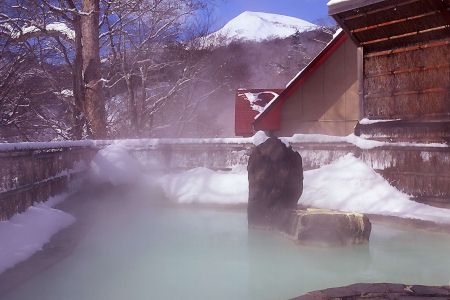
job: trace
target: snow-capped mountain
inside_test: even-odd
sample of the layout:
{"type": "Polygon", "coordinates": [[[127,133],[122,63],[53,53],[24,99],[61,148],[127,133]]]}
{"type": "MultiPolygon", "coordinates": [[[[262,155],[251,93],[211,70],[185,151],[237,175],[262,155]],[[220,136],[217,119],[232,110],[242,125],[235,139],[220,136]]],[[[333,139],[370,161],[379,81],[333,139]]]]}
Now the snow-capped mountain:
{"type": "Polygon", "coordinates": [[[227,44],[234,40],[239,40],[260,41],[272,38],[286,38],[296,33],[296,31],[301,32],[317,29],[317,25],[311,23],[307,21],[293,17],[269,13],[245,11],[225,24],[222,28],[206,37],[207,41],[215,45],[222,44],[227,44]]]}

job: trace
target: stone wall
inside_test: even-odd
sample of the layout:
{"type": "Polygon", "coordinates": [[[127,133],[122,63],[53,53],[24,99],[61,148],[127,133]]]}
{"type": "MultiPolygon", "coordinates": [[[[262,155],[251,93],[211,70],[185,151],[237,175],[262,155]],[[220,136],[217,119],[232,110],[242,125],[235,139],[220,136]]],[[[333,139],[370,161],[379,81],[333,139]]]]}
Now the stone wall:
{"type": "Polygon", "coordinates": [[[44,201],[50,197],[62,192],[67,188],[69,182],[81,174],[83,170],[83,162],[85,167],[97,150],[90,147],[51,147],[41,149],[26,149],[20,150],[0,151],[0,221],[5,220],[17,213],[22,212],[35,203],[44,201]]]}

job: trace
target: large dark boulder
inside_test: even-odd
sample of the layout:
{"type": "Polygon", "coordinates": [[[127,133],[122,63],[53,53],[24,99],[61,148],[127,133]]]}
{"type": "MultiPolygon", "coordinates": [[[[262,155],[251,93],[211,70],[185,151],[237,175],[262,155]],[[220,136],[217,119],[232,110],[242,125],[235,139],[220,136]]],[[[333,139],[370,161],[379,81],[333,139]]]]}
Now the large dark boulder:
{"type": "Polygon", "coordinates": [[[249,226],[259,226],[273,228],[278,228],[290,210],[295,209],[303,190],[303,176],[302,159],[299,153],[288,147],[278,139],[272,137],[254,148],[249,158],[248,167],[249,194],[248,205],[248,220],[249,226]]]}

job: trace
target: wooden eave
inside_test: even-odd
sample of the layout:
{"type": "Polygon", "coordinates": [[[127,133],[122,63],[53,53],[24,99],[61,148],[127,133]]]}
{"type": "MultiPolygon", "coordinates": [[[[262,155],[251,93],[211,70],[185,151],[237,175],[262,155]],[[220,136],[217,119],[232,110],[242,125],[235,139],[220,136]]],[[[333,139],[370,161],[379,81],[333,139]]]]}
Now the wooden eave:
{"type": "Polygon", "coordinates": [[[450,37],[450,0],[402,0],[362,1],[357,0],[353,1],[342,2],[348,4],[348,10],[338,10],[330,6],[329,12],[341,27],[346,31],[357,46],[362,46],[366,52],[382,51],[424,42],[450,37]],[[365,3],[365,7],[359,5],[365,3]],[[355,6],[350,6],[351,2],[355,6]]]}

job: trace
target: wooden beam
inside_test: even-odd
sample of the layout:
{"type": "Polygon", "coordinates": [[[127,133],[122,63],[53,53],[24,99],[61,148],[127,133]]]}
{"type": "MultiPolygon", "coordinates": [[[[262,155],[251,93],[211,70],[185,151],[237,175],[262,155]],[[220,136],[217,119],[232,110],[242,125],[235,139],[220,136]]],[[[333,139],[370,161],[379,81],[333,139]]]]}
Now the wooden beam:
{"type": "Polygon", "coordinates": [[[432,2],[428,1],[434,8],[438,10],[442,13],[443,17],[450,26],[450,3],[446,4],[442,1],[430,1],[432,2]]]}
{"type": "Polygon", "coordinates": [[[390,93],[380,94],[382,93],[372,94],[365,94],[364,97],[370,99],[390,98],[392,97],[406,95],[417,95],[421,94],[440,93],[445,93],[449,92],[449,88],[429,88],[431,89],[417,90],[409,90],[397,91],[390,93]]]}
{"type": "MultiPolygon", "coordinates": [[[[445,22],[449,25],[448,30],[450,35],[450,3],[447,2],[447,4],[443,1],[432,1],[431,5],[435,8],[441,11],[441,15],[445,22]]],[[[429,0],[427,1],[430,2],[429,0]]]]}
{"type": "Polygon", "coordinates": [[[411,36],[418,35],[425,33],[442,30],[448,30],[449,26],[445,25],[446,26],[441,26],[424,30],[411,32],[399,35],[382,38],[374,40],[371,40],[364,42],[359,43],[364,46],[369,45],[375,44],[386,41],[399,39],[411,36]]]}
{"type": "Polygon", "coordinates": [[[426,13],[419,15],[411,17],[408,17],[377,24],[369,26],[358,28],[351,30],[352,33],[357,33],[366,31],[390,25],[401,23],[418,19],[425,17],[430,16],[441,13],[440,11],[431,11],[433,12],[426,13]]]}
{"type": "Polygon", "coordinates": [[[370,14],[372,14],[385,11],[388,10],[393,9],[406,5],[422,1],[423,0],[410,0],[402,3],[396,4],[391,5],[383,7],[376,9],[365,11],[367,12],[360,13],[343,18],[343,21],[346,21],[362,17],[366,17],[370,14]]]}
{"type": "Polygon", "coordinates": [[[358,46],[358,47],[361,46],[360,41],[359,42],[351,31],[347,26],[343,20],[337,15],[334,15],[333,17],[339,25],[348,35],[354,43],[354,44],[358,46]]]}
{"type": "Polygon", "coordinates": [[[375,74],[367,75],[366,74],[365,78],[372,78],[388,76],[401,74],[410,73],[416,73],[442,69],[448,69],[450,68],[450,64],[442,64],[444,65],[440,65],[428,67],[420,67],[407,69],[403,69],[393,70],[375,74]]]}
{"type": "Polygon", "coordinates": [[[439,41],[429,42],[429,43],[418,45],[406,47],[395,49],[376,52],[370,53],[365,54],[365,58],[377,57],[382,56],[388,56],[388,55],[401,53],[420,50],[423,49],[450,45],[450,40],[441,40],[439,41]]]}

